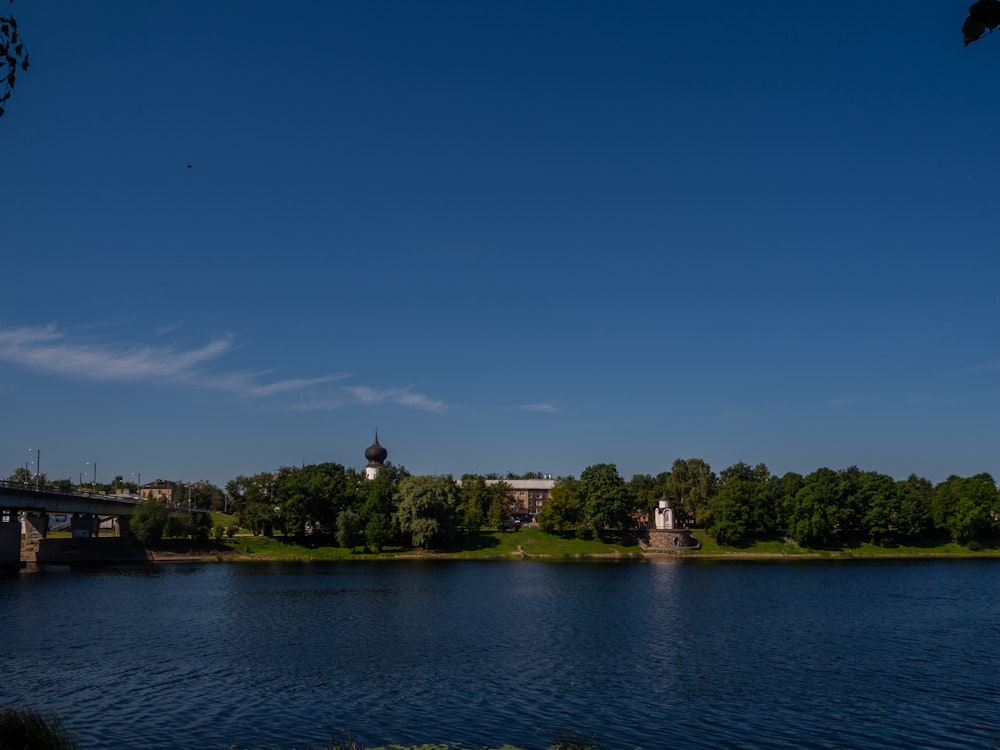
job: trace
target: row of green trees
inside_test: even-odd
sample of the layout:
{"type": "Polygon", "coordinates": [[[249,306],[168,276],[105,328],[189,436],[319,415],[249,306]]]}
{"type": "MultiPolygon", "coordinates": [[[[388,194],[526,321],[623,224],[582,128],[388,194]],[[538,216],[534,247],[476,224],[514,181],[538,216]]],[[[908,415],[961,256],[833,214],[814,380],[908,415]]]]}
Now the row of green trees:
{"type": "Polygon", "coordinates": [[[952,542],[990,547],[1000,542],[1000,495],[993,477],[984,473],[969,477],[951,476],[937,485],[914,474],[904,480],[854,467],[838,470],[823,467],[805,476],[794,472],[774,476],[763,463],[752,466],[741,461],[716,474],[702,458],[675,460],[671,470],[657,475],[636,475],[626,483],[611,463],[588,467],[576,481],[570,479],[559,482],[537,518],[542,529],[559,532],[582,528],[620,528],[644,518],[662,496],[670,500],[679,522],[704,529],[721,544],[741,546],[761,539],[789,538],[804,546],[822,548],[865,542],[881,545],[952,542]]]}
{"type": "Polygon", "coordinates": [[[130,533],[144,545],[148,547],[157,545],[164,537],[187,538],[204,541],[208,539],[213,529],[211,518],[207,513],[195,513],[183,511],[171,511],[161,499],[149,498],[136,508],[130,522],[130,533]]]}
{"type": "MultiPolygon", "coordinates": [[[[820,548],[867,542],[883,545],[954,542],[990,547],[1000,542],[1000,493],[990,474],[949,478],[936,485],[914,474],[904,480],[854,467],[838,470],[823,467],[809,474],[772,474],[764,464],[737,463],[716,474],[702,458],[676,459],[670,470],[657,475],[639,474],[626,481],[613,464],[595,464],[584,469],[579,478],[560,477],[536,517],[540,528],[548,533],[586,535],[629,529],[648,521],[661,496],[669,499],[680,523],[705,530],[721,544],[739,546],[766,539],[789,538],[804,546],[820,548]]],[[[373,482],[366,481],[360,473],[337,464],[322,464],[233,479],[225,490],[241,526],[266,535],[277,529],[296,536],[319,532],[335,536],[339,545],[377,550],[396,543],[424,547],[443,546],[461,531],[474,532],[485,526],[501,529],[512,511],[508,485],[497,475],[464,475],[459,483],[448,476],[412,476],[404,469],[388,465],[373,482]]]]}
{"type": "Polygon", "coordinates": [[[375,552],[396,544],[423,548],[444,546],[462,531],[477,531],[486,525],[501,529],[511,511],[508,485],[502,480],[490,483],[482,476],[467,475],[458,483],[449,476],[413,476],[403,468],[387,463],[374,480],[366,480],[363,474],[334,462],[300,467],[283,467],[278,472],[236,477],[226,484],[226,494],[240,526],[258,534],[269,535],[277,530],[292,536],[303,537],[308,534],[323,534],[335,539],[340,546],[347,548],[364,547],[375,552]]]}
{"type": "MultiPolygon", "coordinates": [[[[914,474],[904,480],[854,467],[838,470],[822,467],[805,476],[791,471],[779,477],[762,464],[737,463],[716,474],[702,458],[677,459],[669,470],[656,475],[640,474],[624,481],[614,464],[589,465],[578,478],[560,476],[537,517],[540,528],[548,533],[587,535],[628,529],[645,522],[661,497],[669,499],[679,522],[705,531],[723,545],[745,545],[761,539],[789,538],[804,546],[823,548],[863,542],[885,545],[952,542],[990,547],[1000,543],[1000,494],[993,478],[986,473],[968,477],[951,476],[936,485],[914,474]]],[[[510,487],[499,474],[464,475],[458,483],[449,476],[413,476],[403,468],[388,464],[372,482],[360,472],[333,462],[236,477],[223,490],[210,484],[181,485],[173,502],[205,510],[228,510],[236,514],[239,525],[257,534],[326,535],[345,547],[364,547],[377,551],[393,545],[444,546],[460,532],[474,532],[485,526],[501,529],[511,514],[510,487]]],[[[542,474],[530,473],[506,478],[542,478],[542,474]]]]}

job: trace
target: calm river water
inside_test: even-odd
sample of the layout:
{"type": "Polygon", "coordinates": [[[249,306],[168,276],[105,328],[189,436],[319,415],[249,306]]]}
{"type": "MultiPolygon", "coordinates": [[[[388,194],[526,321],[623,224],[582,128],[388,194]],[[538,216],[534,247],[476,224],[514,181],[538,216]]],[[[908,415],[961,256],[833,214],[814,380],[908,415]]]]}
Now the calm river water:
{"type": "Polygon", "coordinates": [[[109,569],[57,568],[0,576],[0,701],[56,711],[85,749],[210,750],[320,746],[347,731],[366,744],[440,742],[545,748],[560,728],[595,737],[609,750],[693,748],[993,748],[1000,731],[1000,561],[803,562],[694,562],[669,559],[657,562],[363,562],[308,564],[181,564],[109,569]]]}

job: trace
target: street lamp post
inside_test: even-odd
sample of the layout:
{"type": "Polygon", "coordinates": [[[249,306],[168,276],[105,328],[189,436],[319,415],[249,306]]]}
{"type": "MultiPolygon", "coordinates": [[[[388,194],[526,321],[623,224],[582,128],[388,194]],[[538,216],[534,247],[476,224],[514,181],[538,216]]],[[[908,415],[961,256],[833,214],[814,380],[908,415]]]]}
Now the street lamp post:
{"type": "Polygon", "coordinates": [[[137,472],[133,472],[131,475],[136,477],[137,490],[136,493],[141,499],[141,474],[137,472]]]}
{"type": "Polygon", "coordinates": [[[97,462],[87,462],[87,466],[93,466],[93,471],[92,492],[96,494],[97,491],[96,487],[97,477],[97,462]]]}
{"type": "Polygon", "coordinates": [[[36,452],[35,469],[36,489],[40,488],[40,449],[28,449],[28,452],[36,452]]]}

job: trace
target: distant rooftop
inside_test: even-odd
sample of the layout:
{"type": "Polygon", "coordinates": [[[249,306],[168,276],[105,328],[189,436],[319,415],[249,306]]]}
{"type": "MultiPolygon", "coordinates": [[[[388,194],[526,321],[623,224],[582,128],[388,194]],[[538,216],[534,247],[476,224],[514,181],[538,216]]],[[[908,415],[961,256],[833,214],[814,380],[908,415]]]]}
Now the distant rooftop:
{"type": "Polygon", "coordinates": [[[508,484],[511,488],[516,490],[541,489],[552,489],[556,483],[555,479],[548,478],[543,479],[487,479],[486,484],[490,485],[502,482],[508,484]]]}

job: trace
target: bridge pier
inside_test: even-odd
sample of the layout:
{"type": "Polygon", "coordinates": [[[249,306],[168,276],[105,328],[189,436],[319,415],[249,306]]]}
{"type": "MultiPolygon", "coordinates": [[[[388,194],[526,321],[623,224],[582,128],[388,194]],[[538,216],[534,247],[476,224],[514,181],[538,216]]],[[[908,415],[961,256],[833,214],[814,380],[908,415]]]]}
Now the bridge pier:
{"type": "Polygon", "coordinates": [[[24,523],[25,535],[27,540],[43,539],[47,538],[49,518],[47,513],[43,512],[39,513],[26,513],[24,517],[24,523]]]}
{"type": "Polygon", "coordinates": [[[0,515],[0,567],[21,567],[21,523],[16,510],[1,510],[0,515]]]}
{"type": "Polygon", "coordinates": [[[73,492],[51,487],[35,486],[0,480],[0,567],[23,564],[34,556],[40,562],[48,553],[43,548],[55,550],[64,541],[76,549],[89,550],[87,540],[93,540],[99,536],[102,518],[116,519],[120,537],[131,537],[129,519],[137,507],[136,498],[73,492]],[[48,523],[53,514],[70,517],[69,525],[73,540],[53,539],[48,533],[48,523]]]}
{"type": "Polygon", "coordinates": [[[93,538],[98,536],[100,524],[100,518],[95,515],[75,513],[71,520],[71,530],[73,538],[93,538]]]}

